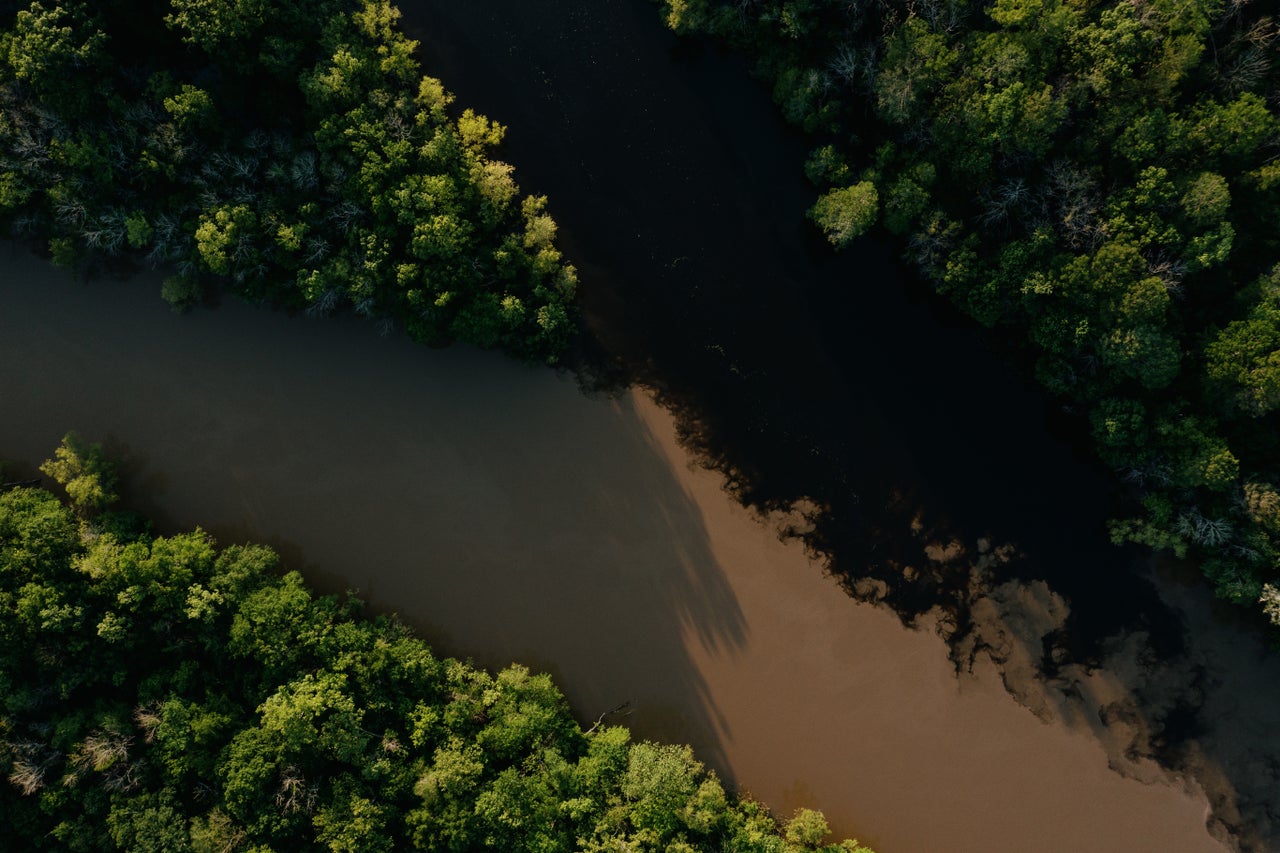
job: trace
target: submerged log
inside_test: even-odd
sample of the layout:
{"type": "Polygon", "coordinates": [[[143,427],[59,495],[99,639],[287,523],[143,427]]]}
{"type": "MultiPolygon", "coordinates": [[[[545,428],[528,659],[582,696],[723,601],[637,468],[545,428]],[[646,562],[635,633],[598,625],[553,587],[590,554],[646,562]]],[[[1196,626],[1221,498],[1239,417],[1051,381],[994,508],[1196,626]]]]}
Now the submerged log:
{"type": "Polygon", "coordinates": [[[40,485],[42,478],[34,478],[29,480],[0,483],[0,491],[4,491],[15,488],[40,485]]]}
{"type": "Polygon", "coordinates": [[[635,710],[630,707],[632,703],[631,700],[627,700],[615,707],[602,713],[595,722],[585,733],[589,735],[596,731],[603,723],[606,718],[615,715],[629,716],[635,710]]]}

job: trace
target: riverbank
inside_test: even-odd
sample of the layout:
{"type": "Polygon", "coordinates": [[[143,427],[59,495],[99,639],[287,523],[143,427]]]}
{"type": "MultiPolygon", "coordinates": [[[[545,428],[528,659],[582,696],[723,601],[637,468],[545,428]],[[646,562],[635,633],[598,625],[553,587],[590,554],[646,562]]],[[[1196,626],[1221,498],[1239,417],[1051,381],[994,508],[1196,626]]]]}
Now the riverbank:
{"type": "MultiPolygon", "coordinates": [[[[460,5],[418,0],[404,4],[406,25],[423,43],[423,66],[443,78],[466,100],[517,129],[502,154],[520,165],[527,187],[555,198],[566,249],[584,273],[584,310],[608,363],[658,388],[702,460],[722,470],[741,499],[768,508],[806,499],[824,511],[809,541],[831,558],[830,567],[859,598],[877,601],[908,620],[939,612],[960,668],[974,655],[996,661],[1013,694],[1043,715],[1060,713],[1097,731],[1098,696],[1080,703],[1094,672],[1116,670],[1128,700],[1108,706],[1108,728],[1111,760],[1161,761],[1179,772],[1202,774],[1207,763],[1191,759],[1209,732],[1250,730],[1257,753],[1280,754],[1251,697],[1274,676],[1226,679],[1256,683],[1240,701],[1238,722],[1214,717],[1200,700],[1214,670],[1263,653],[1253,636],[1231,651],[1208,652],[1222,637],[1197,637],[1133,554],[1110,545],[1104,522],[1115,514],[1111,482],[1086,445],[1087,424],[1062,411],[983,344],[972,327],[892,261],[890,247],[862,244],[833,259],[820,233],[801,224],[815,194],[800,170],[808,143],[780,119],[765,87],[752,80],[745,60],[671,37],[648,0],[576,0],[460,5]],[[985,541],[1010,557],[995,564],[979,545],[985,541]]],[[[1256,850],[1277,846],[1269,803],[1280,801],[1276,780],[1240,773],[1225,753],[1206,762],[1226,769],[1213,782],[1215,807],[1256,850]],[[1261,819],[1229,818],[1241,800],[1261,819]]]]}
{"type": "Polygon", "coordinates": [[[0,283],[0,387],[9,417],[0,425],[2,453],[33,466],[69,427],[106,444],[123,462],[125,498],[172,530],[202,523],[225,543],[257,539],[271,544],[312,580],[332,590],[357,589],[377,607],[400,611],[436,647],[492,667],[518,660],[555,675],[582,720],[632,699],[636,710],[628,722],[641,737],[691,741],[713,767],[784,814],[802,802],[826,812],[835,830],[885,851],[1058,850],[1084,844],[1110,849],[1221,850],[1204,828],[1206,800],[1156,771],[1147,779],[1124,778],[1108,769],[1106,753],[1087,725],[1045,724],[1017,704],[990,668],[957,679],[937,636],[904,628],[890,612],[853,604],[795,542],[786,543],[723,493],[719,476],[701,469],[677,443],[672,419],[637,392],[613,400],[584,398],[571,380],[462,347],[430,351],[353,320],[308,321],[230,304],[177,319],[158,297],[156,277],[83,284],[29,256],[6,251],[0,283]]]}

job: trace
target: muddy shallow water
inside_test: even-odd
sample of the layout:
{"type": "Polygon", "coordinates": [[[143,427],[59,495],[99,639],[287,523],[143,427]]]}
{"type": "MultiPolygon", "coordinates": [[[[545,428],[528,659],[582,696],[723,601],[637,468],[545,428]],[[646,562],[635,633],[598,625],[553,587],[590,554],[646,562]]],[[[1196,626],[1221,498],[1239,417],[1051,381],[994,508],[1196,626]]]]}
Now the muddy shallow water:
{"type": "Polygon", "coordinates": [[[159,299],[154,277],[80,284],[29,256],[5,250],[0,267],[0,451],[28,472],[70,427],[123,456],[127,499],[171,529],[200,524],[226,542],[254,539],[274,544],[312,580],[329,589],[356,588],[378,607],[398,610],[441,650],[496,667],[514,659],[553,673],[584,720],[630,700],[635,710],[627,720],[639,736],[688,740],[726,777],[784,813],[803,803],[824,809],[839,832],[856,835],[884,853],[909,851],[1220,850],[1205,828],[1207,802],[1200,792],[1141,762],[1124,775],[1111,771],[1103,742],[1086,722],[1046,724],[1012,698],[990,666],[957,678],[941,641],[929,630],[908,631],[887,611],[854,603],[802,551],[723,494],[719,475],[698,468],[675,442],[672,418],[637,390],[615,399],[585,398],[572,380],[462,347],[436,351],[377,336],[366,323],[293,319],[233,304],[176,318],[159,299]]]}
{"type": "Polygon", "coordinates": [[[584,721],[630,700],[639,736],[692,741],[708,763],[785,814],[802,803],[824,809],[836,828],[888,852],[993,851],[1280,849],[1280,664],[1180,569],[1144,569],[1106,542],[1107,481],[1088,456],[1055,435],[1074,428],[872,242],[833,258],[802,216],[813,195],[800,173],[805,141],[786,129],[742,62],[664,33],[649,0],[413,0],[403,5],[426,66],[468,105],[511,127],[503,151],[525,190],[549,194],[566,253],[580,268],[595,374],[638,378],[661,391],[666,410],[641,391],[589,398],[569,379],[462,347],[426,350],[352,320],[297,320],[232,304],[175,318],[160,299],[155,277],[81,284],[21,253],[0,246],[0,453],[29,474],[68,428],[107,443],[124,462],[128,500],[171,530],[201,524],[225,541],[266,540],[323,589],[357,589],[378,607],[398,610],[441,650],[499,667],[514,659],[554,673],[584,721]],[[739,496],[767,505],[808,498],[828,511],[813,535],[849,590],[884,606],[857,604],[792,539],[748,513],[676,441],[677,424],[706,461],[731,474],[739,496]]]}

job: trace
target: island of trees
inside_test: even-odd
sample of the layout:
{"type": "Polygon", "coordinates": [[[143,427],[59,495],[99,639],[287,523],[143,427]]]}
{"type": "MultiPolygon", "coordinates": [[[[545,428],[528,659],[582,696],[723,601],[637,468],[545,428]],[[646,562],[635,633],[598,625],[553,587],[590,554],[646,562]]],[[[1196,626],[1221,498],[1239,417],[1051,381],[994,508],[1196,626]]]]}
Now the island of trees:
{"type": "Polygon", "coordinates": [[[804,171],[822,191],[810,217],[839,248],[876,226],[899,238],[905,254],[936,289],[1015,349],[1046,389],[1088,421],[1098,454],[1131,493],[1132,516],[1112,522],[1113,538],[1193,556],[1225,599],[1261,607],[1280,626],[1280,234],[1274,225],[1280,215],[1280,23],[1271,4],[1234,0],[665,0],[665,20],[677,32],[711,34],[751,52],[786,117],[809,132],[815,142],[804,171]]]}
{"type": "Polygon", "coordinates": [[[803,809],[780,825],[759,802],[734,796],[694,758],[689,747],[633,741],[625,728],[598,723],[583,730],[548,677],[515,665],[493,675],[462,661],[439,658],[394,617],[366,618],[357,598],[313,595],[296,572],[283,572],[275,553],[256,544],[219,548],[204,531],[157,537],[137,515],[111,511],[115,474],[99,448],[70,434],[42,470],[60,483],[71,505],[37,485],[0,485],[0,756],[7,782],[0,791],[0,815],[7,837],[32,850],[236,851],[325,850],[370,853],[395,849],[537,851],[728,851],[872,853],[852,840],[824,846],[828,828],[820,813],[803,809]]]}
{"type": "Polygon", "coordinates": [[[575,274],[555,246],[556,227],[542,197],[521,195],[508,165],[489,156],[505,129],[468,109],[451,118],[450,97],[439,81],[422,76],[411,42],[397,28],[398,11],[384,0],[203,0],[16,3],[0,0],[0,233],[35,243],[61,265],[146,264],[172,271],[163,293],[178,308],[190,307],[214,281],[246,298],[324,314],[342,308],[404,328],[415,339],[435,343],[463,340],[535,361],[558,361],[574,332],[575,274]]]}

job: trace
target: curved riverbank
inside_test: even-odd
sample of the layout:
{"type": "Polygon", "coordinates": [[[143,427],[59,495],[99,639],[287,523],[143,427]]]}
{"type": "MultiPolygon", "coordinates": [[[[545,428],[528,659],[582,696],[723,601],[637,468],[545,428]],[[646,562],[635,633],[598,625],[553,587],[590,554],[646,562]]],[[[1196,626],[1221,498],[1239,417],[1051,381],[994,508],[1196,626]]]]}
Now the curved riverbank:
{"type": "Polygon", "coordinates": [[[1156,761],[1206,780],[1222,827],[1258,850],[1278,845],[1280,779],[1241,769],[1240,750],[1280,757],[1266,702],[1254,698],[1276,680],[1268,664],[1246,677],[1218,675],[1263,653],[1256,637],[1185,630],[1187,621],[1131,553],[1111,547],[1103,524],[1112,512],[1110,480],[1084,445],[1085,425],[1058,410],[984,346],[972,328],[893,263],[889,247],[861,244],[833,259],[818,232],[801,225],[815,192],[800,173],[807,142],[783,124],[766,90],[749,78],[746,62],[672,38],[647,0],[548,0],[461,5],[417,0],[405,4],[406,24],[423,43],[424,67],[441,76],[465,99],[515,128],[503,154],[519,164],[527,186],[554,199],[567,250],[584,272],[584,307],[608,364],[657,387],[702,460],[724,471],[738,496],[758,506],[784,506],[805,498],[823,511],[810,539],[857,598],[879,600],[907,620],[940,611],[954,659],[964,668],[975,655],[995,660],[1014,695],[1040,713],[1079,721],[1105,738],[1114,764],[1156,761]],[[1227,719],[1213,716],[1203,686],[1219,682],[1251,684],[1227,719]],[[1228,733],[1235,746],[1197,758],[1212,732],[1228,733]],[[1090,672],[1120,679],[1125,701],[1098,687],[1090,672]],[[983,542],[1004,550],[998,562],[980,549],[983,542]]]}
{"type": "Polygon", "coordinates": [[[613,400],[584,398],[570,380],[461,347],[433,352],[396,338],[380,340],[367,324],[345,320],[313,322],[231,304],[176,319],[156,296],[154,278],[77,284],[32,257],[8,254],[0,281],[0,387],[9,417],[0,425],[2,453],[32,466],[68,427],[107,445],[123,459],[126,498],[173,529],[201,522],[225,542],[261,539],[280,549],[288,562],[330,589],[357,588],[377,606],[398,610],[438,648],[495,666],[517,659],[555,674],[580,718],[592,718],[630,698],[637,709],[629,721],[639,736],[691,740],[712,765],[783,813],[803,802],[826,811],[834,827],[884,851],[1059,850],[1085,844],[1109,849],[1222,850],[1204,828],[1206,801],[1149,767],[1148,779],[1126,778],[1108,770],[1106,752],[1085,723],[1045,725],[1017,704],[990,669],[956,679],[942,642],[929,632],[905,630],[891,613],[851,603],[794,542],[785,543],[722,492],[718,476],[698,468],[676,442],[671,418],[637,393],[613,400]]]}

